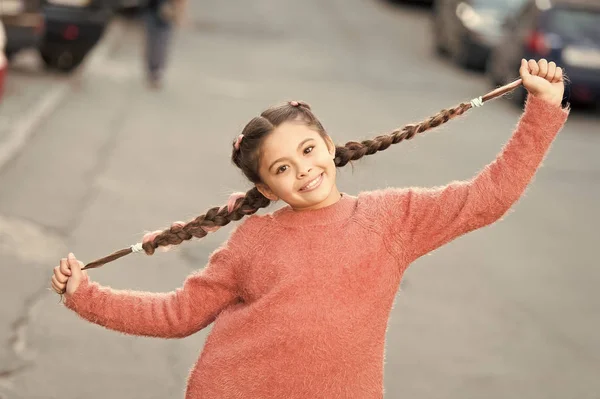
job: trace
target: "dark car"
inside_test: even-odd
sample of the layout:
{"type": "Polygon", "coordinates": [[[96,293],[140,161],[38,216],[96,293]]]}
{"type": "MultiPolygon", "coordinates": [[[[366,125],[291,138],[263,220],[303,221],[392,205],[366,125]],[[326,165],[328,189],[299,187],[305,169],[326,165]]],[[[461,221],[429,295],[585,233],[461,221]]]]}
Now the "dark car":
{"type": "Polygon", "coordinates": [[[480,69],[484,68],[491,49],[498,44],[502,37],[501,25],[505,18],[518,10],[526,0],[435,0],[433,7],[432,23],[435,49],[440,54],[449,54],[456,63],[464,68],[480,69]]]}
{"type": "Polygon", "coordinates": [[[37,48],[44,33],[45,24],[43,15],[41,11],[41,0],[0,0],[0,19],[4,26],[6,33],[6,55],[9,59],[15,54],[21,50],[29,48],[37,48]]]}
{"type": "Polygon", "coordinates": [[[6,75],[7,67],[7,62],[5,54],[5,49],[6,39],[5,30],[2,22],[0,19],[0,104],[2,101],[4,90],[4,84],[6,75]]]}
{"type": "MultiPolygon", "coordinates": [[[[565,101],[580,103],[592,103],[600,101],[600,0],[531,0],[513,18],[509,18],[504,25],[505,38],[493,52],[489,60],[488,75],[494,85],[502,84],[518,77],[518,70],[521,59],[539,59],[544,58],[562,67],[567,77],[565,101]]],[[[525,91],[521,88],[511,97],[521,105],[525,98],[525,91]]]]}
{"type": "Polygon", "coordinates": [[[74,69],[83,61],[85,57],[101,38],[113,14],[114,2],[106,0],[48,0],[44,7],[44,13],[46,21],[46,31],[40,47],[40,53],[43,60],[48,67],[57,69],[61,71],[68,72],[74,69]]]}

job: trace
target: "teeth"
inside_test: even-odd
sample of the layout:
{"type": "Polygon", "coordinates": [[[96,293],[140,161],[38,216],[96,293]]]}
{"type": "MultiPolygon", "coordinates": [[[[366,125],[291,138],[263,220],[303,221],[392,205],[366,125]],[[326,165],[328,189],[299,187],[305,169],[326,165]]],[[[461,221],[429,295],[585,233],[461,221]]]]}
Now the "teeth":
{"type": "Polygon", "coordinates": [[[305,190],[313,188],[318,182],[321,176],[320,175],[303,188],[303,190],[305,190]]]}

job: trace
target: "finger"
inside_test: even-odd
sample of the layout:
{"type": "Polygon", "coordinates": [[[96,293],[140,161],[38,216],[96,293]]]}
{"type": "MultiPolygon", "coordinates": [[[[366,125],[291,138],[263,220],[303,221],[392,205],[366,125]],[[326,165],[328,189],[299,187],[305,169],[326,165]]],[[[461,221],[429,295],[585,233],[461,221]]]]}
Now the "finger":
{"type": "Polygon", "coordinates": [[[67,258],[62,258],[60,262],[60,270],[62,274],[69,276],[71,276],[71,272],[68,266],[68,263],[67,258]]]}
{"type": "Polygon", "coordinates": [[[66,284],[62,283],[57,280],[55,275],[53,275],[51,281],[52,281],[52,285],[59,289],[59,290],[63,290],[66,286],[66,284]]]}
{"type": "Polygon", "coordinates": [[[51,284],[51,289],[55,292],[60,294],[60,290],[53,284],[51,284]]]}
{"type": "Polygon", "coordinates": [[[51,288],[55,291],[57,292],[58,290],[58,288],[54,282],[54,280],[51,280],[51,288]]]}
{"type": "Polygon", "coordinates": [[[539,72],[539,68],[538,64],[535,60],[531,59],[528,61],[529,71],[530,69],[530,74],[534,76],[538,76],[539,72]]]}
{"type": "Polygon", "coordinates": [[[561,67],[557,67],[556,70],[553,81],[554,82],[558,83],[563,81],[563,71],[561,67]]]}
{"type": "Polygon", "coordinates": [[[54,270],[54,275],[58,281],[62,283],[66,283],[68,280],[68,276],[66,276],[60,272],[60,270],[57,266],[54,270]]]}
{"type": "Polygon", "coordinates": [[[539,69],[538,76],[544,78],[548,75],[548,62],[547,60],[542,58],[542,59],[538,61],[538,67],[539,69]]]}
{"type": "Polygon", "coordinates": [[[520,75],[523,79],[527,78],[530,76],[529,67],[527,61],[524,59],[522,59],[520,69],[519,68],[520,75]]]}
{"type": "Polygon", "coordinates": [[[555,79],[554,78],[556,71],[556,64],[555,62],[551,62],[549,63],[548,64],[548,72],[546,76],[546,81],[547,79],[550,83],[551,82],[555,79]]]}
{"type": "Polygon", "coordinates": [[[52,281],[51,287],[56,293],[61,294],[63,293],[64,289],[63,289],[59,287],[53,282],[52,281]]]}

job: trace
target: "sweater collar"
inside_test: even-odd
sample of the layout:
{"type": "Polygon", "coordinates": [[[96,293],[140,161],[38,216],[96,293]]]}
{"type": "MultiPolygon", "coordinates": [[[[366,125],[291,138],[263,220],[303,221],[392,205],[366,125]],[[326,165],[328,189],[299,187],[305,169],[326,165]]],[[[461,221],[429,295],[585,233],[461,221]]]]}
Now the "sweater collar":
{"type": "Polygon", "coordinates": [[[278,210],[273,213],[273,220],[283,225],[291,227],[304,227],[311,226],[326,225],[346,220],[354,213],[357,203],[357,198],[343,193],[340,200],[333,204],[326,207],[315,210],[295,211],[288,205],[278,210]]]}

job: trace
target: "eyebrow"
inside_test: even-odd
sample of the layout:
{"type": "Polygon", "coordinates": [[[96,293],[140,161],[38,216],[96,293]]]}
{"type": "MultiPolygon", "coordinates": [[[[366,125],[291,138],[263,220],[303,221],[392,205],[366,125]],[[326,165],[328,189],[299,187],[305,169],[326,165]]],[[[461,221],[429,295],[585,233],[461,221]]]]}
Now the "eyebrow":
{"type": "MultiPolygon", "coordinates": [[[[301,150],[300,149],[303,145],[309,141],[314,140],[314,138],[306,138],[298,145],[297,150],[301,150]]],[[[286,159],[287,158],[283,157],[276,160],[269,166],[268,170],[270,171],[275,164],[282,161],[286,159]]]]}

